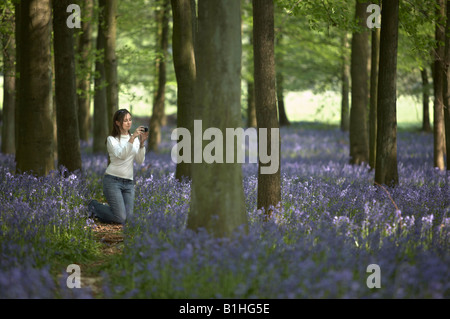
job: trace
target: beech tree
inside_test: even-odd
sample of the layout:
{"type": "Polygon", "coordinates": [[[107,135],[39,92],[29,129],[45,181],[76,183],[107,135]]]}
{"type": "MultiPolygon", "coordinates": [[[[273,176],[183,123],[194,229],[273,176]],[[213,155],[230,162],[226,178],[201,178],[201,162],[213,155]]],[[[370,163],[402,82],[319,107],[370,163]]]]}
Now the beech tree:
{"type": "MultiPolygon", "coordinates": [[[[274,43],[274,5],[273,0],[253,0],[253,41],[254,63],[255,98],[257,122],[258,134],[258,147],[260,147],[261,138],[260,129],[263,128],[267,129],[267,153],[272,154],[277,151],[280,155],[280,143],[278,143],[278,149],[272,149],[272,128],[279,129],[279,124],[277,116],[276,87],[276,81],[274,43]]],[[[281,201],[281,184],[280,165],[276,173],[270,174],[264,174],[260,171],[264,165],[259,157],[258,170],[258,186],[257,205],[258,209],[264,208],[266,214],[270,215],[270,206],[276,207],[281,201]]]]}
{"type": "Polygon", "coordinates": [[[399,14],[399,0],[391,0],[383,2],[381,17],[380,44],[379,74],[378,85],[377,130],[377,147],[376,156],[375,183],[382,185],[394,186],[398,184],[397,147],[396,88],[398,34],[399,14]]]}
{"type": "MultiPolygon", "coordinates": [[[[177,128],[186,128],[193,134],[193,124],[194,118],[193,114],[195,105],[195,92],[196,71],[194,41],[195,31],[194,27],[196,22],[195,9],[195,0],[171,0],[173,20],[173,33],[172,38],[174,66],[176,75],[177,85],[177,128]]],[[[191,163],[181,162],[176,165],[176,179],[181,180],[185,178],[191,179],[191,163]]]]}
{"type": "MultiPolygon", "coordinates": [[[[201,119],[203,128],[216,128],[225,133],[227,128],[239,128],[241,123],[241,111],[240,107],[241,89],[240,73],[241,69],[241,25],[240,0],[198,0],[198,35],[196,39],[196,49],[195,54],[197,70],[195,96],[196,102],[195,119],[201,119]]],[[[229,236],[241,227],[246,228],[247,222],[242,181],[242,169],[240,163],[209,163],[203,162],[191,164],[192,172],[191,204],[186,227],[192,229],[204,228],[217,237],[229,236]]],[[[199,149],[194,146],[194,157],[204,150],[201,144],[199,149]]],[[[227,152],[224,148],[223,156],[225,160],[227,152]]],[[[237,147],[235,143],[233,151],[235,155],[237,147]]],[[[213,140],[220,139],[220,136],[215,136],[213,140]]]]}
{"type": "Polygon", "coordinates": [[[51,115],[52,111],[51,80],[49,69],[51,65],[50,47],[51,39],[50,35],[51,27],[51,0],[20,1],[16,23],[20,23],[18,38],[19,38],[19,96],[16,117],[17,146],[16,155],[16,169],[18,173],[29,172],[39,176],[44,176],[54,169],[53,144],[53,125],[51,115]]]}
{"type": "Polygon", "coordinates": [[[52,2],[53,6],[54,53],[55,75],[55,96],[56,104],[58,164],[67,168],[70,172],[81,169],[81,158],[77,109],[78,111],[78,102],[76,90],[75,60],[74,45],[74,33],[72,28],[67,27],[66,23],[67,17],[66,9],[71,4],[72,0],[59,0],[52,2]]]}

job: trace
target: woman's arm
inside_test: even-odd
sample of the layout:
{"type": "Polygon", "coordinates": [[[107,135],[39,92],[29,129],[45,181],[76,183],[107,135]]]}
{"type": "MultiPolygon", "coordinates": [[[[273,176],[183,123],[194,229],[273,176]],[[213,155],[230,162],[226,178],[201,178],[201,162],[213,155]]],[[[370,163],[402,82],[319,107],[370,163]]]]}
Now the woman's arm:
{"type": "Polygon", "coordinates": [[[119,141],[115,138],[113,136],[109,136],[107,140],[107,146],[108,152],[113,154],[116,157],[123,160],[129,155],[132,149],[132,144],[130,143],[126,143],[125,145],[121,145],[119,141]]]}

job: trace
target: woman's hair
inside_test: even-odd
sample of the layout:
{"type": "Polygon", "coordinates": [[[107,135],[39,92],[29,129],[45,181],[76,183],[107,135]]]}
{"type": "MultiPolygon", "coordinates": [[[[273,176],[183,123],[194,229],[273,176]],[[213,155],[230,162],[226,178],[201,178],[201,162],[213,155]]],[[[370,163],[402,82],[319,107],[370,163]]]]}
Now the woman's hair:
{"type": "MultiPolygon", "coordinates": [[[[116,111],[113,117],[112,125],[112,129],[110,135],[110,136],[117,137],[121,135],[121,131],[119,126],[116,124],[116,120],[120,122],[120,125],[122,125],[126,114],[131,114],[128,110],[124,109],[121,109],[116,111]]],[[[128,130],[128,134],[131,135],[131,134],[128,130]]]]}

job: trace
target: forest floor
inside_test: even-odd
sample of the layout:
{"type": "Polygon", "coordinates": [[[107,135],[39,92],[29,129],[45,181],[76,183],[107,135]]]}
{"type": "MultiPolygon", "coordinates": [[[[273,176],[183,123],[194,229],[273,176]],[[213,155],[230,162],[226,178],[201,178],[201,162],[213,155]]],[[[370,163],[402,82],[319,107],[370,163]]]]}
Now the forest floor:
{"type": "Polygon", "coordinates": [[[101,273],[102,271],[114,266],[117,257],[122,253],[124,236],[123,233],[123,226],[119,224],[112,224],[102,223],[96,219],[96,224],[93,228],[94,240],[100,244],[100,253],[98,257],[85,264],[79,265],[82,271],[81,282],[81,288],[91,288],[94,298],[101,298],[103,294],[102,285],[102,278],[101,273]]]}

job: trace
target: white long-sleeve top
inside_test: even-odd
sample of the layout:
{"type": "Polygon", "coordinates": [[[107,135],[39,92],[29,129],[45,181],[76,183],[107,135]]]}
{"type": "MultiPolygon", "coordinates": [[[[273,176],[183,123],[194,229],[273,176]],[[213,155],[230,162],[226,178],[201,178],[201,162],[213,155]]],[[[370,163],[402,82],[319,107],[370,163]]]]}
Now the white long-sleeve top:
{"type": "Polygon", "coordinates": [[[111,162],[104,173],[121,178],[133,180],[133,162],[135,159],[138,164],[142,164],[145,159],[145,147],[140,148],[140,143],[139,138],[136,138],[132,144],[128,142],[131,137],[130,135],[121,135],[120,140],[110,135],[107,139],[107,148],[111,162]]]}

